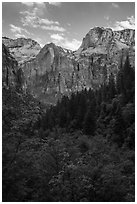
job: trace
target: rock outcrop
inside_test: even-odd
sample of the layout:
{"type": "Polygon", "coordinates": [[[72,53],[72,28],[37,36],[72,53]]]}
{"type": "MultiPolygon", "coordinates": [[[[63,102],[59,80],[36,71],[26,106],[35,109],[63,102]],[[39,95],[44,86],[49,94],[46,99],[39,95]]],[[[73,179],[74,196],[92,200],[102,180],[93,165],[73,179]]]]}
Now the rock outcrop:
{"type": "Polygon", "coordinates": [[[110,45],[113,43],[117,48],[118,49],[126,48],[130,46],[131,47],[135,46],[135,30],[129,29],[127,29],[119,31],[112,31],[112,29],[108,28],[99,27],[95,27],[88,32],[83,40],[82,44],[80,47],[81,50],[84,50],[90,47],[91,47],[94,49],[98,47],[98,49],[101,48],[99,49],[103,48],[102,49],[101,51],[109,52],[109,51],[111,47],[110,45]],[[103,49],[104,47],[104,51],[103,49]]]}
{"type": "MultiPolygon", "coordinates": [[[[121,63],[121,59],[122,57],[124,63],[124,61],[127,55],[129,55],[130,62],[133,68],[135,65],[135,30],[125,29],[127,30],[117,31],[113,31],[109,28],[105,28],[95,27],[89,31],[83,40],[81,45],[79,49],[74,53],[75,55],[75,59],[79,64],[81,68],[82,71],[87,74],[91,81],[88,85],[90,87],[96,87],[108,80],[110,74],[116,75],[117,72],[119,68],[119,64],[121,63]]],[[[87,88],[87,83],[86,86],[87,88]]]]}
{"type": "Polygon", "coordinates": [[[127,55],[129,55],[129,59],[132,66],[134,67],[135,57],[135,31],[127,29],[122,31],[113,31],[108,28],[102,28],[96,27],[91,29],[85,37],[80,47],[77,51],[73,52],[69,50],[61,48],[52,43],[45,45],[40,51],[35,58],[20,64],[21,69],[23,70],[24,80],[24,89],[29,89],[34,96],[44,103],[52,104],[56,103],[58,99],[64,95],[68,95],[73,92],[80,91],[83,89],[92,89],[100,87],[101,84],[107,82],[111,72],[115,77],[119,69],[119,65],[121,62],[121,58],[124,61],[127,55]]]}
{"type": "Polygon", "coordinates": [[[73,55],[72,51],[65,49],[62,48],[52,43],[51,43],[44,46],[34,60],[31,60],[23,65],[22,68],[24,72],[24,77],[26,81],[25,87],[29,88],[33,94],[33,95],[37,97],[44,102],[48,100],[50,104],[51,103],[54,103],[63,94],[68,94],[69,90],[70,92],[72,88],[71,82],[72,84],[73,63],[73,55]]]}
{"type": "MultiPolygon", "coordinates": [[[[129,52],[131,56],[133,52],[133,56],[134,55],[135,49],[135,30],[129,29],[127,29],[119,31],[112,31],[112,29],[108,28],[104,28],[96,27],[92,29],[91,29],[83,39],[82,43],[80,47],[75,53],[78,59],[79,58],[82,56],[86,57],[89,56],[97,54],[96,55],[102,54],[100,55],[107,55],[107,62],[111,63],[111,61],[118,61],[118,57],[122,55],[121,54],[125,55],[126,52],[129,52]]],[[[134,61],[132,58],[131,62],[134,67],[134,61]]]]}
{"type": "Polygon", "coordinates": [[[3,87],[14,87],[16,82],[16,75],[18,68],[18,64],[16,60],[12,57],[8,50],[5,46],[6,45],[2,44],[2,83],[3,87]]]}
{"type": "Polygon", "coordinates": [[[7,47],[8,47],[9,50],[11,54],[18,62],[20,64],[30,60],[31,59],[35,58],[36,56],[39,52],[41,48],[39,44],[35,41],[29,38],[29,39],[24,38],[12,39],[5,37],[3,37],[2,40],[3,44],[7,47]]]}

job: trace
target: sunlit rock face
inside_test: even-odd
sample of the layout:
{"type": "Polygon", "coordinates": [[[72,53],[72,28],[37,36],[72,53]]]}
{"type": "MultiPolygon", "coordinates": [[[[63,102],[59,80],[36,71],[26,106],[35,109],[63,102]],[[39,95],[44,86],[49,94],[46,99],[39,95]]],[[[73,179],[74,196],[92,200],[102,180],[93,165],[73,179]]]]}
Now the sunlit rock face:
{"type": "Polygon", "coordinates": [[[5,37],[3,37],[2,40],[3,44],[7,47],[8,47],[9,50],[11,54],[18,62],[20,64],[25,62],[36,57],[36,56],[39,52],[41,48],[39,44],[35,41],[29,38],[29,39],[24,38],[12,39],[5,37]]]}
{"type": "MultiPolygon", "coordinates": [[[[108,78],[111,73],[115,75],[116,75],[117,71],[118,71],[120,62],[121,62],[121,58],[123,59],[123,63],[128,53],[130,61],[130,62],[133,67],[134,67],[135,57],[135,30],[125,29],[127,30],[117,31],[113,31],[109,28],[96,27],[92,29],[91,29],[83,39],[82,43],[79,49],[74,53],[76,58],[75,58],[79,64],[81,68],[80,70],[85,70],[85,74],[90,67],[90,71],[88,75],[91,80],[92,87],[96,87],[101,85],[100,84],[105,82],[108,78]]],[[[89,82],[90,88],[91,86],[89,82]]]]}
{"type": "Polygon", "coordinates": [[[64,95],[69,95],[73,92],[80,91],[84,89],[95,89],[99,87],[103,83],[107,81],[111,72],[115,77],[119,69],[119,64],[126,59],[127,54],[129,55],[130,63],[134,68],[135,48],[134,49],[135,41],[135,31],[127,29],[122,31],[113,31],[109,28],[103,28],[95,27],[89,31],[83,40],[81,46],[77,51],[73,52],[69,50],[59,47],[52,43],[45,45],[40,51],[35,58],[29,60],[19,65],[23,71],[24,77],[24,89],[28,89],[34,96],[44,103],[52,104],[56,103],[58,99],[64,95]]]}
{"type": "Polygon", "coordinates": [[[94,49],[98,47],[98,49],[104,48],[104,51],[108,52],[110,48],[110,44],[116,44],[117,48],[122,49],[120,48],[125,48],[129,46],[134,46],[135,44],[135,30],[127,29],[119,31],[112,31],[112,29],[108,28],[99,27],[95,27],[88,32],[83,40],[82,45],[79,47],[83,50],[87,49],[87,48],[91,47],[94,49]]]}
{"type": "Polygon", "coordinates": [[[30,89],[34,96],[38,97],[38,98],[44,102],[48,100],[50,104],[50,97],[51,99],[52,103],[58,99],[63,94],[65,94],[71,91],[72,85],[73,59],[72,61],[73,55],[73,53],[69,50],[64,49],[55,45],[55,44],[51,43],[44,46],[34,60],[31,60],[23,65],[22,66],[22,67],[26,81],[26,85],[25,86],[30,89]]]}

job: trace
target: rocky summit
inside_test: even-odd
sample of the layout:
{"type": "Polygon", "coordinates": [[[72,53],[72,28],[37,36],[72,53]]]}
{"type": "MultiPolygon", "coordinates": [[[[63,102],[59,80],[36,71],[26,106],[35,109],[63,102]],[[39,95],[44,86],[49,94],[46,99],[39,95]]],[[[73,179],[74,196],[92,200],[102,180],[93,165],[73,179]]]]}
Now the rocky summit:
{"type": "MultiPolygon", "coordinates": [[[[128,48],[126,47],[133,46],[131,47],[135,46],[135,31],[130,29],[127,29],[119,31],[112,31],[112,29],[108,28],[98,27],[94,27],[96,28],[91,29],[86,35],[83,39],[82,46],[81,44],[80,49],[85,50],[88,48],[90,48],[94,49],[98,47],[98,52],[101,51],[99,52],[103,51],[103,53],[105,52],[109,52],[111,47],[110,44],[114,43],[116,47],[117,45],[117,49],[128,48]],[[102,47],[102,51],[101,49],[102,47]],[[104,47],[104,51],[103,49],[104,47]]],[[[96,50],[93,51],[96,52],[96,50]]]]}
{"type": "Polygon", "coordinates": [[[8,47],[9,50],[12,56],[17,60],[19,64],[23,63],[31,59],[35,58],[36,54],[37,55],[41,48],[39,44],[35,41],[29,38],[28,39],[24,38],[13,39],[5,37],[3,37],[2,40],[3,44],[7,47],[8,47]]]}
{"type": "Polygon", "coordinates": [[[73,52],[55,45],[54,43],[46,44],[40,51],[40,46],[36,42],[29,39],[25,40],[21,39],[14,40],[8,39],[3,38],[5,44],[9,49],[11,53],[19,63],[24,75],[24,80],[23,89],[29,89],[34,96],[44,103],[53,104],[63,95],[68,95],[74,92],[80,91],[86,88],[87,89],[91,88],[92,89],[97,88],[109,79],[110,74],[116,75],[118,71],[122,59],[123,63],[127,55],[129,56],[130,63],[134,68],[135,56],[135,30],[127,29],[120,31],[113,31],[110,28],[96,27],[89,31],[83,39],[82,43],[79,49],[73,52]]]}

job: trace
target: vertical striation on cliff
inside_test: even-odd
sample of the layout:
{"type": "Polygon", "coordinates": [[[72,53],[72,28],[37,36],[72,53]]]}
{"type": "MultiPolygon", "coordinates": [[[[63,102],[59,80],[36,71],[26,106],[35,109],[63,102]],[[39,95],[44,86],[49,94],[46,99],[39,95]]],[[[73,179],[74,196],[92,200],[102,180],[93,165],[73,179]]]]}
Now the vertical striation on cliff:
{"type": "MultiPolygon", "coordinates": [[[[112,73],[115,77],[118,71],[121,58],[125,60],[126,56],[129,55],[129,59],[132,66],[134,68],[135,48],[135,30],[128,29],[120,31],[114,31],[110,28],[96,27],[89,31],[83,39],[82,43],[80,47],[77,51],[73,52],[55,45],[54,43],[50,43],[46,45],[39,51],[39,45],[35,42],[29,39],[25,41],[27,43],[38,51],[37,55],[32,57],[28,56],[22,62],[22,55],[19,60],[20,69],[22,70],[23,74],[24,89],[29,89],[32,94],[40,100],[45,103],[55,103],[63,95],[68,95],[74,92],[80,91],[84,89],[94,89],[98,88],[102,84],[106,82],[112,73]]],[[[15,49],[16,45],[22,48],[22,42],[25,47],[24,39],[15,41],[11,40],[11,41],[5,39],[5,44],[11,49],[15,49]]],[[[28,51],[29,52],[31,47],[27,47],[28,51]]]]}

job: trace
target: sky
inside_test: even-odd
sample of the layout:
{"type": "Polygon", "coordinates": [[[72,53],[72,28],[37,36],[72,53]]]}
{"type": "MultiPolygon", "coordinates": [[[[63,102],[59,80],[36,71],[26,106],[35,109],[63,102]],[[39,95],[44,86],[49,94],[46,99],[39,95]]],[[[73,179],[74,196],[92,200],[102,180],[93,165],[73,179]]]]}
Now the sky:
{"type": "Polygon", "coordinates": [[[42,47],[46,44],[52,42],[58,45],[68,49],[75,50],[79,48],[82,42],[82,40],[89,31],[92,28],[97,26],[102,27],[109,27],[115,30],[121,30],[127,28],[135,29],[135,2],[2,2],[2,35],[11,38],[21,38],[19,37],[30,38],[36,40],[42,47]]]}

